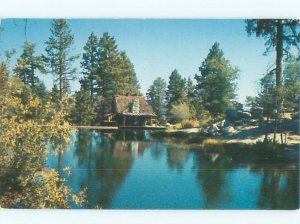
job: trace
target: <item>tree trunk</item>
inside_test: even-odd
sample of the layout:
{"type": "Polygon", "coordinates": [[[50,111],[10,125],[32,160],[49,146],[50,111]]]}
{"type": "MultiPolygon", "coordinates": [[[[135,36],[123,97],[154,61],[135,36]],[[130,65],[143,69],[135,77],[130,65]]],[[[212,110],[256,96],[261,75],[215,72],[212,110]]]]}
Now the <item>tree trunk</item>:
{"type": "Polygon", "coordinates": [[[283,99],[281,94],[283,82],[283,26],[282,21],[280,18],[277,22],[277,28],[276,57],[276,110],[277,108],[276,115],[273,143],[276,143],[276,135],[279,130],[279,125],[281,118],[281,114],[283,106],[283,99]]]}
{"type": "Polygon", "coordinates": [[[265,129],[265,133],[264,142],[267,142],[268,140],[268,135],[269,123],[270,117],[271,116],[267,115],[267,119],[265,129]]]}

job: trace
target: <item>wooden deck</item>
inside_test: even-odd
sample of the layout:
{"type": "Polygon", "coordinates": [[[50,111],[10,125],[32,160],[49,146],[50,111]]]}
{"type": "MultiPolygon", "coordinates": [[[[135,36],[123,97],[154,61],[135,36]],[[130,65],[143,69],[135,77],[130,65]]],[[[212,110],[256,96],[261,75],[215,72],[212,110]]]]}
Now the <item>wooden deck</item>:
{"type": "Polygon", "coordinates": [[[160,126],[118,126],[120,127],[114,126],[71,126],[74,128],[84,128],[89,129],[106,130],[110,130],[127,129],[146,129],[157,130],[161,130],[166,129],[166,127],[160,126]]]}
{"type": "Polygon", "coordinates": [[[145,129],[158,130],[162,130],[166,129],[166,127],[160,126],[119,126],[119,129],[145,129]]]}
{"type": "Polygon", "coordinates": [[[83,128],[90,129],[105,130],[118,130],[118,127],[114,126],[71,126],[74,128],[83,128]]]}

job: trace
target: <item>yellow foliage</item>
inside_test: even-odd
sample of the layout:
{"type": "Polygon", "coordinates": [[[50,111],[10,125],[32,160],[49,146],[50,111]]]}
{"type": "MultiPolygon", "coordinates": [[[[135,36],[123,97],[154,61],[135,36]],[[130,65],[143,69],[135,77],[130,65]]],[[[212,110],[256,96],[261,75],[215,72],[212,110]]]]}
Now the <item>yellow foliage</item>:
{"type": "Polygon", "coordinates": [[[199,127],[199,121],[197,120],[185,120],[181,122],[182,129],[183,128],[190,128],[199,127]]]}
{"type": "MultiPolygon", "coordinates": [[[[39,98],[33,95],[29,91],[25,98],[23,91],[27,89],[21,81],[17,78],[11,78],[8,82],[7,89],[1,92],[0,97],[0,171],[0,183],[9,182],[5,185],[16,187],[18,191],[12,190],[11,187],[1,192],[0,199],[0,207],[25,208],[71,208],[70,202],[73,201],[78,205],[83,205],[86,200],[85,195],[86,189],[76,195],[72,192],[71,188],[66,185],[66,180],[62,179],[57,171],[53,170],[48,170],[45,166],[46,157],[49,153],[47,141],[52,145],[54,149],[62,152],[66,149],[66,145],[70,138],[70,125],[62,119],[64,115],[56,110],[54,105],[50,102],[43,104],[39,98]],[[14,178],[7,178],[12,176],[14,178]]],[[[71,175],[71,169],[67,167],[63,170],[69,175],[71,175]]]]}
{"type": "Polygon", "coordinates": [[[200,146],[202,147],[200,148],[207,148],[209,146],[213,146],[220,145],[224,144],[224,141],[216,139],[207,138],[203,140],[200,146]]]}

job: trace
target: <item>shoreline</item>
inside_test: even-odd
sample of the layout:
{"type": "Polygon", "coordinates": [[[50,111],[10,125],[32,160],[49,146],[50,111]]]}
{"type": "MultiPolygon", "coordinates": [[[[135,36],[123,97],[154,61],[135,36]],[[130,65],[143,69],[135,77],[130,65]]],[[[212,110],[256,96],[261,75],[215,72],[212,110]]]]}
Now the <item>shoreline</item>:
{"type": "MultiPolygon", "coordinates": [[[[262,130],[257,126],[246,126],[241,128],[235,132],[230,134],[216,135],[209,135],[204,133],[200,133],[198,128],[194,128],[171,130],[161,131],[151,134],[156,138],[175,138],[179,140],[187,140],[187,143],[201,143],[203,140],[210,139],[224,143],[238,143],[250,145],[255,144],[258,142],[263,142],[265,135],[262,130]]],[[[300,135],[296,134],[292,132],[285,132],[286,143],[282,145],[291,146],[300,145],[300,135]]],[[[277,140],[276,144],[281,145],[280,140],[280,132],[276,136],[277,140]]],[[[271,143],[273,139],[273,133],[268,133],[268,138],[271,143]]]]}

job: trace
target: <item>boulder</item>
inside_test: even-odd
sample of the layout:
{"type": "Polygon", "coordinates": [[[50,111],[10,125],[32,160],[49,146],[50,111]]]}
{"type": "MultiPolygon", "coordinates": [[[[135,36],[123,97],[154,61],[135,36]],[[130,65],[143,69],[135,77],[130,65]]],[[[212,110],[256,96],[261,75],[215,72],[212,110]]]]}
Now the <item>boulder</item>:
{"type": "Polygon", "coordinates": [[[211,134],[219,131],[220,130],[216,124],[214,124],[210,125],[207,129],[207,133],[211,133],[211,134]]]}
{"type": "Polygon", "coordinates": [[[224,127],[226,123],[226,122],[225,118],[224,120],[220,121],[218,124],[219,127],[224,127]]]}
{"type": "Polygon", "coordinates": [[[231,134],[236,132],[235,128],[233,126],[230,126],[223,128],[222,131],[224,134],[231,134]]]}
{"type": "Polygon", "coordinates": [[[240,113],[241,118],[247,119],[251,119],[252,118],[252,114],[250,112],[244,111],[242,112],[240,112],[240,113]]]}

